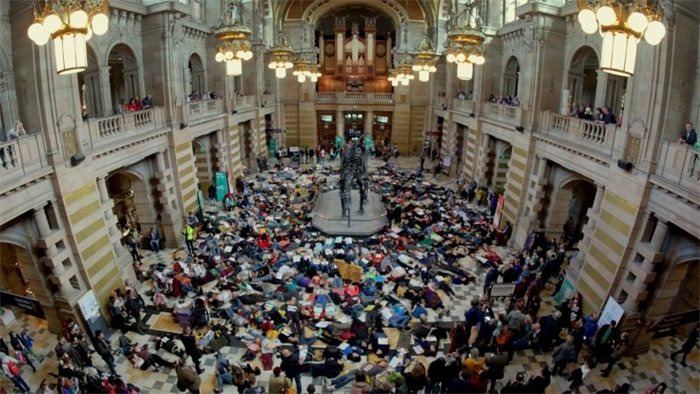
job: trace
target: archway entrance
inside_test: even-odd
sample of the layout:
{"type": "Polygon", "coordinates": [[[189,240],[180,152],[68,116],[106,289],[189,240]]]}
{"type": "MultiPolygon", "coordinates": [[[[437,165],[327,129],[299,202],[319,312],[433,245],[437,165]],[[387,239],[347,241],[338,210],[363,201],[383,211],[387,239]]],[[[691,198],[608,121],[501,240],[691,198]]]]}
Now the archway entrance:
{"type": "Polygon", "coordinates": [[[117,44],[110,52],[108,58],[109,74],[111,97],[115,112],[119,112],[124,109],[125,104],[129,104],[130,99],[140,97],[139,69],[135,54],[131,48],[124,44],[117,44]]]}
{"type": "Polygon", "coordinates": [[[240,159],[241,163],[251,171],[255,170],[258,167],[254,165],[255,159],[253,152],[253,140],[251,136],[252,121],[248,121],[238,124],[239,132],[239,149],[240,159]]]}
{"type": "Polygon", "coordinates": [[[374,112],[372,136],[374,143],[378,145],[386,146],[390,144],[392,135],[391,131],[392,129],[392,118],[394,113],[387,111],[374,112]]]}
{"type": "Polygon", "coordinates": [[[198,189],[202,192],[202,196],[206,199],[208,198],[208,189],[210,185],[214,183],[214,173],[219,170],[216,164],[216,151],[214,138],[215,138],[216,133],[211,134],[200,137],[193,141],[193,154],[195,159],[196,173],[198,181],[198,189]]]}
{"type": "MultiPolygon", "coordinates": [[[[562,180],[561,177],[558,183],[555,178],[551,184],[559,187],[551,192],[551,200],[547,214],[545,224],[548,236],[559,236],[565,233],[570,236],[570,245],[573,246],[583,237],[582,230],[588,219],[587,213],[588,209],[592,207],[597,189],[593,183],[585,179],[579,177],[572,180],[562,180]]],[[[551,171],[554,176],[563,175],[560,171],[551,171]]],[[[569,172],[558,167],[557,170],[569,172]]]]}
{"type": "Polygon", "coordinates": [[[351,139],[360,137],[364,132],[364,117],[367,115],[363,112],[344,112],[344,136],[346,141],[350,141],[351,139]]]}
{"type": "Polygon", "coordinates": [[[23,314],[29,314],[42,319],[47,319],[46,313],[53,311],[53,300],[44,286],[42,274],[38,269],[35,261],[38,257],[32,255],[31,251],[11,243],[0,242],[0,298],[2,307],[10,309],[17,316],[23,314]]]}
{"type": "Polygon", "coordinates": [[[124,236],[128,235],[128,231],[135,228],[144,236],[149,229],[157,224],[157,219],[156,210],[152,200],[149,186],[141,179],[135,175],[124,171],[119,171],[109,176],[106,181],[109,197],[113,199],[114,205],[113,211],[118,220],[118,224],[124,236]]]}
{"type": "Polygon", "coordinates": [[[594,107],[596,95],[597,81],[599,62],[598,58],[594,50],[586,45],[577,50],[573,57],[569,68],[568,87],[571,100],[571,105],[594,107]]]}
{"type": "Polygon", "coordinates": [[[494,170],[492,183],[498,194],[503,194],[505,190],[505,186],[507,179],[507,174],[512,153],[512,146],[508,143],[501,140],[496,140],[495,145],[494,170]]]}
{"type": "Polygon", "coordinates": [[[334,146],[337,130],[337,123],[340,119],[336,119],[336,115],[335,111],[317,111],[317,128],[318,144],[322,146],[334,146]]]}

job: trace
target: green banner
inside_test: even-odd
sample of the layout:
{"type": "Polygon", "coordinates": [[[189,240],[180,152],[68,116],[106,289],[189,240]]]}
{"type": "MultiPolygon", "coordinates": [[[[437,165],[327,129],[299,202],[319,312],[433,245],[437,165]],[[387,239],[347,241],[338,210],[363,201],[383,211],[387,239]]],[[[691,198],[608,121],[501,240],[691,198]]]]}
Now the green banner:
{"type": "Polygon", "coordinates": [[[268,149],[268,158],[272,159],[275,158],[277,149],[277,143],[275,138],[271,138],[269,142],[268,149]]]}
{"type": "Polygon", "coordinates": [[[224,172],[216,172],[215,177],[216,195],[217,201],[223,201],[224,197],[228,192],[228,183],[227,174],[224,172]]]}

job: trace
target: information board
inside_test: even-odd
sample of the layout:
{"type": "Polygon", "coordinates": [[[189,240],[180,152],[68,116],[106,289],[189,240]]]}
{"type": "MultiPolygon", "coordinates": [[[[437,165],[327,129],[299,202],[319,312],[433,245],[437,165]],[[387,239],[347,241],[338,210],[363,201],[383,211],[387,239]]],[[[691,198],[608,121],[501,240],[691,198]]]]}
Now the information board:
{"type": "Polygon", "coordinates": [[[5,306],[13,306],[19,308],[23,310],[27,313],[40,318],[44,318],[45,316],[43,309],[41,305],[38,300],[32,298],[20,296],[4,291],[0,291],[0,305],[5,306]]]}
{"type": "Polygon", "coordinates": [[[508,297],[512,296],[515,289],[515,284],[510,283],[508,284],[494,284],[491,289],[490,296],[493,297],[508,297]]]}
{"type": "Polygon", "coordinates": [[[609,297],[603,310],[599,318],[598,323],[598,327],[602,327],[603,325],[608,324],[613,320],[619,323],[621,319],[624,314],[624,310],[619,304],[613,297],[609,297]]]}

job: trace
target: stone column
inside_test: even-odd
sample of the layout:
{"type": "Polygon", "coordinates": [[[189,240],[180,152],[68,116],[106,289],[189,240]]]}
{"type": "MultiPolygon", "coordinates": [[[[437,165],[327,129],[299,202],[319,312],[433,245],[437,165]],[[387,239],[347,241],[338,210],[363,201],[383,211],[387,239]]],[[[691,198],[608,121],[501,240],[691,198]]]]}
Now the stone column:
{"type": "Polygon", "coordinates": [[[336,60],[336,75],[342,74],[344,70],[344,51],[345,29],[345,20],[346,19],[342,18],[342,22],[336,17],[335,34],[336,38],[335,42],[336,60]]]}
{"type": "Polygon", "coordinates": [[[64,275],[66,270],[62,263],[57,257],[59,253],[58,249],[54,243],[44,241],[52,235],[53,231],[50,227],[45,213],[43,207],[33,210],[34,220],[37,226],[40,237],[44,247],[46,255],[45,260],[51,271],[51,279],[58,288],[57,297],[65,300],[71,291],[68,280],[64,275]]]}
{"type": "Polygon", "coordinates": [[[594,103],[594,107],[603,107],[605,104],[607,92],[608,77],[608,73],[597,70],[595,70],[597,78],[596,91],[594,103]]]}
{"type": "Polygon", "coordinates": [[[605,186],[600,184],[596,184],[597,188],[592,207],[593,212],[598,213],[600,212],[600,209],[603,196],[605,192],[605,186]]]}
{"type": "Polygon", "coordinates": [[[339,110],[338,110],[336,114],[336,135],[339,136],[344,136],[344,127],[345,129],[344,115],[343,111],[339,110]]]}
{"type": "MultiPolygon", "coordinates": [[[[99,70],[99,84],[101,96],[102,107],[104,116],[109,116],[114,113],[111,95],[109,66],[102,66],[99,70]]],[[[119,105],[119,102],[114,104],[119,105]]]]}
{"type": "Polygon", "coordinates": [[[370,136],[371,138],[373,135],[373,131],[374,115],[373,111],[367,111],[365,114],[364,133],[370,136]]]}
{"type": "Polygon", "coordinates": [[[178,247],[181,235],[179,231],[182,224],[182,218],[177,213],[177,201],[170,196],[169,189],[172,184],[171,179],[172,170],[166,168],[164,152],[157,152],[155,157],[156,167],[156,174],[158,181],[156,187],[159,192],[158,202],[161,208],[160,217],[160,222],[162,234],[166,241],[166,246],[171,247],[178,247]]]}

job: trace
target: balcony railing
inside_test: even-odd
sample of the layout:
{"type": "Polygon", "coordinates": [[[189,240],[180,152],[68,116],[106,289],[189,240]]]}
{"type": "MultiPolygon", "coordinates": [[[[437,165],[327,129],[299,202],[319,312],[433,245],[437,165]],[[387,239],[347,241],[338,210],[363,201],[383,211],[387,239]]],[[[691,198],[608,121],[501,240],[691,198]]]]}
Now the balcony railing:
{"type": "Polygon", "coordinates": [[[316,92],[316,102],[321,103],[340,103],[363,104],[393,104],[394,100],[394,97],[392,93],[377,93],[355,92],[316,92]]]}
{"type": "Polygon", "coordinates": [[[165,125],[162,107],[156,107],[136,112],[130,112],[103,118],[94,118],[88,119],[88,127],[90,135],[90,140],[93,148],[98,147],[103,144],[112,141],[116,138],[120,138],[127,135],[133,135],[149,131],[154,131],[165,127],[165,125]]]}
{"type": "Polygon", "coordinates": [[[452,98],[452,109],[463,113],[467,115],[474,113],[475,103],[473,100],[469,100],[456,98],[452,98]]]}
{"type": "Polygon", "coordinates": [[[266,105],[272,105],[276,102],[275,95],[271,94],[263,94],[262,99],[262,103],[266,105]]]}
{"type": "Polygon", "coordinates": [[[511,125],[516,126],[522,126],[522,110],[520,107],[494,103],[488,102],[486,104],[486,111],[485,116],[490,119],[502,121],[511,125]]]}
{"type": "Polygon", "coordinates": [[[253,95],[249,95],[245,96],[238,96],[233,99],[233,107],[237,110],[241,110],[253,108],[255,107],[256,97],[253,95]]]}
{"type": "Polygon", "coordinates": [[[543,123],[542,132],[551,136],[566,140],[583,148],[597,152],[606,156],[611,156],[614,145],[616,124],[605,124],[568,116],[556,114],[551,112],[546,111],[542,113],[542,119],[543,123]]]}
{"type": "Polygon", "coordinates": [[[662,146],[658,164],[656,171],[656,175],[662,179],[674,185],[678,185],[696,195],[700,196],[700,151],[686,144],[682,144],[672,141],[664,141],[662,146]]]}
{"type": "Polygon", "coordinates": [[[39,132],[5,142],[0,142],[0,191],[4,191],[5,186],[15,180],[23,178],[41,168],[48,166],[48,163],[43,139],[39,132]]]}
{"type": "Polygon", "coordinates": [[[214,99],[212,100],[196,101],[194,102],[186,103],[183,108],[184,114],[184,119],[188,121],[199,119],[205,117],[217,115],[224,112],[224,99],[214,99]]]}

